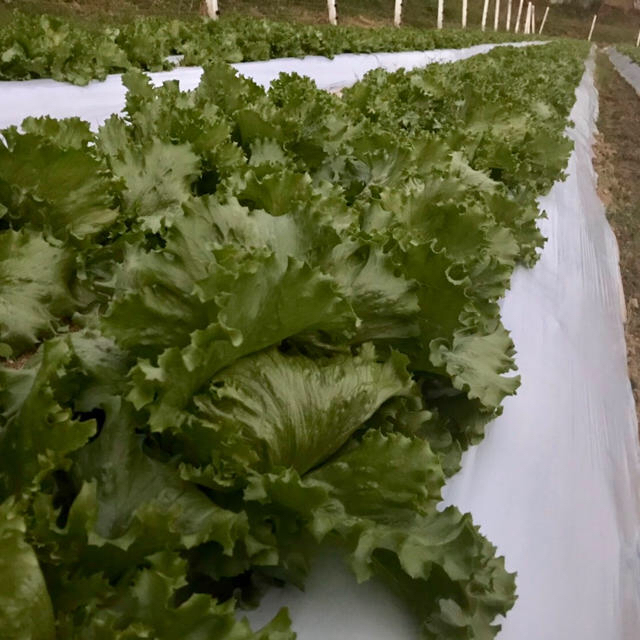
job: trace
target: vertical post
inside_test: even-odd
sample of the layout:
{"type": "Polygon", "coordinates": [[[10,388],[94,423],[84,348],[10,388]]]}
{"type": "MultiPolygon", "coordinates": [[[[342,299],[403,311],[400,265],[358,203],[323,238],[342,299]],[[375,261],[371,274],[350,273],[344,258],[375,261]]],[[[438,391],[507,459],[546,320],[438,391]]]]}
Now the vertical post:
{"type": "Polygon", "coordinates": [[[217,20],[219,16],[218,0],[206,0],[206,4],[208,16],[213,20],[217,20]]]}
{"type": "Polygon", "coordinates": [[[549,11],[549,7],[547,4],[540,27],[539,32],[539,34],[542,34],[547,18],[549,11]]]}
{"type": "Polygon", "coordinates": [[[532,3],[531,17],[530,22],[530,34],[535,34],[536,32],[535,10],[535,4],[532,3]]]}
{"type": "Polygon", "coordinates": [[[484,0],[482,19],[481,30],[485,32],[488,9],[489,1],[490,0],[484,0]]]}
{"type": "Polygon", "coordinates": [[[495,0],[494,22],[494,31],[498,30],[499,23],[500,9],[500,0],[495,0]]]}
{"type": "Polygon", "coordinates": [[[444,0],[438,0],[437,26],[438,30],[443,28],[443,16],[444,4],[444,0]]]}
{"type": "Polygon", "coordinates": [[[467,25],[468,0],[463,0],[462,3],[462,28],[465,29],[467,25]]]}
{"type": "Polygon", "coordinates": [[[506,27],[506,31],[510,31],[511,27],[512,7],[512,0],[508,0],[507,8],[506,27]]]}
{"type": "Polygon", "coordinates": [[[336,0],[327,0],[328,6],[328,15],[329,23],[333,25],[337,25],[337,13],[336,0]]]}
{"type": "Polygon", "coordinates": [[[531,33],[531,28],[532,6],[532,2],[528,2],[526,18],[525,27],[525,34],[530,35],[531,33]]]}
{"type": "Polygon", "coordinates": [[[639,30],[638,36],[636,42],[636,47],[640,46],[640,32],[639,30]]]}
{"type": "Polygon", "coordinates": [[[593,18],[591,26],[588,37],[588,41],[591,41],[592,35],[595,27],[597,16],[597,14],[595,14],[593,18]]]}
{"type": "Polygon", "coordinates": [[[397,28],[401,26],[402,14],[402,0],[395,0],[394,17],[394,24],[397,28]]]}
{"type": "Polygon", "coordinates": [[[521,16],[522,12],[523,4],[524,0],[520,0],[517,15],[514,32],[517,33],[519,32],[521,16]]]}

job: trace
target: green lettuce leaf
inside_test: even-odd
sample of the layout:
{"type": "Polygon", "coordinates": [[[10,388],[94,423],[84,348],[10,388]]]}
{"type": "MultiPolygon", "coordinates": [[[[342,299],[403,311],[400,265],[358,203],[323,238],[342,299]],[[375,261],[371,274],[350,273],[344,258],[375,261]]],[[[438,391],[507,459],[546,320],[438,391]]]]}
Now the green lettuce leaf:
{"type": "Polygon", "coordinates": [[[85,128],[81,127],[76,120],[66,121],[56,127],[46,118],[40,122],[30,119],[25,122],[27,133],[20,134],[14,127],[3,131],[5,143],[0,142],[0,202],[7,210],[6,216],[13,228],[29,227],[43,232],[48,239],[66,240],[69,236],[77,241],[82,241],[98,234],[117,219],[119,212],[114,206],[113,179],[107,175],[106,167],[88,144],[90,138],[85,128]]]}
{"type": "Polygon", "coordinates": [[[173,546],[179,544],[189,547],[208,541],[218,542],[227,554],[232,553],[236,538],[242,533],[244,516],[221,509],[193,486],[182,481],[174,470],[148,457],[143,451],[141,438],[135,435],[133,411],[119,399],[113,399],[103,406],[106,416],[99,438],[89,444],[79,453],[74,473],[78,482],[96,481],[96,500],[97,506],[95,533],[111,543],[127,549],[132,543],[144,547],[165,544],[174,539],[173,546]]]}
{"type": "Polygon", "coordinates": [[[26,524],[12,498],[0,504],[0,625],[3,637],[7,640],[55,640],[56,636],[54,614],[46,584],[33,549],[25,539],[26,524]]]}
{"type": "Polygon", "coordinates": [[[352,311],[342,297],[332,279],[294,259],[282,260],[274,256],[245,260],[244,271],[237,275],[214,274],[209,280],[200,284],[202,299],[213,299],[221,308],[216,322],[192,334],[189,345],[182,350],[172,347],[163,352],[156,365],[142,359],[132,373],[134,386],[128,397],[138,409],[149,405],[151,428],[159,430],[180,424],[184,419],[180,414],[192,397],[213,375],[244,355],[278,344],[283,340],[296,334],[323,331],[328,333],[345,332],[354,322],[352,311]]]}
{"type": "Polygon", "coordinates": [[[96,431],[96,424],[94,420],[75,419],[71,409],[64,405],[65,387],[65,365],[71,361],[72,352],[65,340],[58,339],[46,342],[38,354],[22,369],[0,368],[0,458],[3,462],[0,472],[0,495],[7,496],[37,490],[39,482],[50,472],[68,464],[67,455],[83,446],[96,431]]]}
{"type": "Polygon", "coordinates": [[[9,344],[15,356],[32,347],[42,338],[52,335],[60,325],[62,318],[70,316],[77,306],[70,290],[74,269],[73,256],[67,249],[52,246],[35,233],[25,230],[15,231],[0,231],[0,342],[9,344]]]}
{"type": "Polygon", "coordinates": [[[470,399],[478,399],[486,408],[493,409],[499,406],[505,396],[513,394],[521,382],[519,376],[505,377],[503,374],[514,368],[512,356],[515,350],[509,334],[504,327],[500,327],[490,335],[469,334],[471,335],[457,334],[454,338],[451,348],[441,341],[432,341],[431,346],[431,360],[435,365],[444,367],[452,379],[454,388],[466,391],[470,399]]]}
{"type": "Polygon", "coordinates": [[[62,622],[61,628],[67,637],[76,640],[142,640],[149,637],[159,640],[214,638],[222,640],[294,640],[295,635],[290,628],[290,621],[286,610],[282,610],[273,620],[259,631],[252,631],[247,621],[236,619],[233,602],[218,603],[207,595],[195,593],[180,603],[180,594],[185,584],[186,562],[176,554],[166,551],[149,556],[148,567],[141,570],[128,581],[123,581],[114,588],[108,589],[108,599],[99,599],[86,611],[81,612],[81,625],[76,625],[79,615],[68,615],[62,622]]]}
{"type": "Polygon", "coordinates": [[[258,452],[261,466],[265,468],[292,467],[302,474],[328,458],[342,446],[385,401],[394,396],[407,393],[412,385],[410,376],[406,370],[407,359],[395,352],[387,361],[379,361],[371,344],[365,344],[357,355],[336,356],[322,360],[298,355],[284,355],[274,349],[241,359],[212,379],[209,396],[195,398],[202,419],[223,431],[239,430],[258,452]]]}
{"type": "Polygon", "coordinates": [[[200,172],[200,160],[188,144],[171,144],[156,140],[143,147],[127,145],[123,122],[113,116],[102,128],[101,136],[106,149],[118,149],[109,158],[110,166],[114,176],[122,181],[124,187],[122,194],[124,215],[138,218],[142,229],[154,233],[171,224],[182,212],[182,205],[190,197],[190,187],[200,172]]]}

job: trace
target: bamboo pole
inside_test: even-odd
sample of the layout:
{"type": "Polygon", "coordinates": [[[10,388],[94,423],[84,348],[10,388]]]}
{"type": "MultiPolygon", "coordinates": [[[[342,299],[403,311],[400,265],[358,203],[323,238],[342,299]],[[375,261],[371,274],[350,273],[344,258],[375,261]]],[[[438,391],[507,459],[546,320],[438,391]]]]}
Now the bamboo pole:
{"type": "Polygon", "coordinates": [[[467,24],[467,20],[468,4],[467,0],[463,0],[462,3],[462,28],[466,28],[467,24]]]}
{"type": "Polygon", "coordinates": [[[512,0],[508,0],[507,8],[506,27],[506,31],[510,31],[511,28],[512,0]]]}
{"type": "Polygon", "coordinates": [[[547,4],[540,27],[539,32],[539,34],[542,34],[548,15],[549,11],[549,7],[547,4]]]}
{"type": "Polygon", "coordinates": [[[485,32],[487,16],[488,12],[489,0],[484,0],[481,30],[485,32]]]}
{"type": "Polygon", "coordinates": [[[438,0],[437,28],[442,30],[443,26],[443,18],[444,4],[444,0],[438,0]]]}
{"type": "Polygon", "coordinates": [[[401,26],[402,14],[402,0],[395,0],[394,15],[394,24],[397,28],[401,26]]]}
{"type": "Polygon", "coordinates": [[[595,14],[592,21],[591,26],[588,37],[588,41],[591,41],[592,35],[595,27],[597,16],[597,14],[595,14]]]}
{"type": "Polygon", "coordinates": [[[523,4],[524,0],[520,0],[517,15],[514,32],[517,33],[519,32],[521,16],[522,12],[523,4]]]}
{"type": "Polygon", "coordinates": [[[328,4],[328,15],[329,23],[333,25],[337,25],[337,11],[336,0],[327,0],[328,4]]]}
{"type": "Polygon", "coordinates": [[[500,7],[500,0],[495,0],[494,22],[494,31],[498,30],[499,23],[500,7]]]}

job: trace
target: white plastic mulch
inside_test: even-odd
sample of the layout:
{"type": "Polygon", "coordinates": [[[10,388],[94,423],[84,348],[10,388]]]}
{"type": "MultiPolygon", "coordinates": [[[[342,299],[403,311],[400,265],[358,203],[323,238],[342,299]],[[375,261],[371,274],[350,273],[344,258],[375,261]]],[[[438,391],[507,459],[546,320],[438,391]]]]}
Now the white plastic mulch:
{"type": "Polygon", "coordinates": [[[640,96],[640,66],[636,64],[627,56],[620,53],[614,48],[608,48],[607,52],[611,61],[617,70],[634,89],[640,96]]]}

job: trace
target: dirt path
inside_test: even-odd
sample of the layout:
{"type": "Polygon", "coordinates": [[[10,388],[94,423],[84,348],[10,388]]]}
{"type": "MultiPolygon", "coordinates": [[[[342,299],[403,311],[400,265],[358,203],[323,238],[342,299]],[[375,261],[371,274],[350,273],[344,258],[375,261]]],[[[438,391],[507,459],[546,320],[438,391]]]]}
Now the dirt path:
{"type": "Polygon", "coordinates": [[[618,241],[620,252],[620,265],[627,304],[627,318],[626,331],[629,372],[639,418],[640,398],[640,98],[630,86],[617,72],[605,54],[598,53],[596,81],[600,95],[599,134],[595,150],[594,166],[599,176],[598,187],[601,198],[607,210],[607,215],[618,241]]]}

